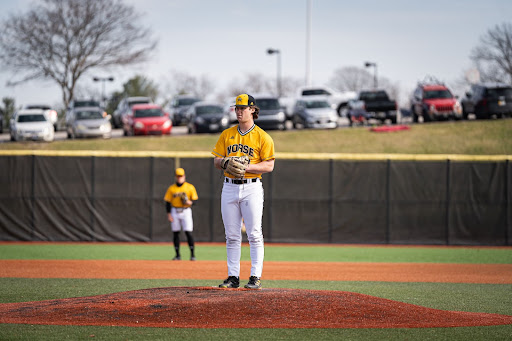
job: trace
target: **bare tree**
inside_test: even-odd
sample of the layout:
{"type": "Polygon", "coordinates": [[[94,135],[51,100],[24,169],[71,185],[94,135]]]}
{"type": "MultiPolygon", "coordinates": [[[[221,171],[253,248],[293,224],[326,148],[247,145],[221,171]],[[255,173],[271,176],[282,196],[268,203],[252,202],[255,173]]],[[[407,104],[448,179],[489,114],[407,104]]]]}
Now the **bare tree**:
{"type": "Polygon", "coordinates": [[[487,81],[500,82],[512,84],[512,23],[502,23],[501,25],[497,25],[493,28],[488,30],[480,39],[480,43],[472,51],[470,57],[476,65],[479,72],[481,81],[487,81]]]}
{"type": "MultiPolygon", "coordinates": [[[[358,92],[364,89],[372,89],[374,85],[374,79],[372,74],[363,68],[353,66],[345,67],[335,70],[334,74],[327,84],[340,91],[354,91],[358,92]]],[[[399,100],[400,92],[399,84],[394,83],[385,77],[378,77],[379,88],[386,90],[389,96],[394,99],[399,100]]]]}
{"type": "Polygon", "coordinates": [[[3,28],[0,35],[0,62],[19,79],[9,82],[13,85],[36,79],[50,79],[56,82],[62,90],[62,99],[65,106],[72,100],[77,82],[84,73],[96,68],[106,68],[129,65],[146,61],[156,45],[149,30],[137,24],[139,16],[131,6],[127,6],[120,0],[43,0],[41,4],[19,16],[11,15],[1,24],[3,28]]]}
{"type": "Polygon", "coordinates": [[[170,75],[170,79],[166,82],[167,84],[165,88],[167,95],[167,100],[176,95],[183,95],[187,94],[196,96],[200,98],[205,98],[211,95],[215,87],[214,82],[206,75],[202,75],[197,77],[186,72],[173,70],[170,75]]]}
{"type": "Polygon", "coordinates": [[[350,67],[345,67],[335,70],[333,76],[329,79],[328,84],[334,88],[340,91],[359,91],[365,88],[371,88],[373,85],[373,75],[366,71],[365,69],[353,66],[348,66],[350,67]]]}

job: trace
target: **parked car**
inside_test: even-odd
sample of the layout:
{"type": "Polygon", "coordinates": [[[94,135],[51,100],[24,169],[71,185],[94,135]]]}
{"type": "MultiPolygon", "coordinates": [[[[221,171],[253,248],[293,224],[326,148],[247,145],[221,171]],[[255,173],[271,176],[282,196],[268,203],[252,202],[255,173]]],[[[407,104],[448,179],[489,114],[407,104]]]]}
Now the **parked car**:
{"type": "Polygon", "coordinates": [[[418,84],[411,98],[411,110],[414,122],[418,122],[420,117],[422,117],[424,122],[428,122],[443,119],[462,119],[462,107],[459,101],[452,93],[446,85],[434,79],[430,79],[426,81],[418,83],[418,84]]]}
{"type": "Polygon", "coordinates": [[[306,97],[297,100],[293,110],[293,126],[298,129],[299,128],[337,128],[338,115],[336,111],[325,98],[321,97],[320,98],[306,97]]]}
{"type": "Polygon", "coordinates": [[[66,129],[68,138],[83,137],[97,137],[110,138],[112,129],[110,121],[110,115],[107,115],[101,108],[95,107],[79,107],[72,111],[72,113],[66,119],[66,129]]]}
{"type": "Polygon", "coordinates": [[[384,90],[363,90],[358,94],[358,99],[364,102],[364,108],[367,113],[367,118],[377,120],[383,122],[386,120],[390,120],[393,125],[397,123],[398,110],[398,106],[396,101],[390,99],[386,91],[384,90]]]}
{"type": "Polygon", "coordinates": [[[52,109],[49,105],[41,104],[30,104],[24,106],[24,109],[39,109],[43,110],[45,114],[53,125],[54,127],[54,131],[58,131],[58,114],[56,110],[52,109]]]}
{"type": "Polygon", "coordinates": [[[131,111],[127,115],[123,116],[123,131],[125,136],[132,135],[170,135],[172,127],[172,122],[169,117],[169,114],[164,112],[160,106],[156,104],[136,104],[131,107],[131,111]]]}
{"type": "Polygon", "coordinates": [[[287,118],[284,110],[281,106],[278,97],[261,95],[256,95],[254,96],[256,103],[260,110],[259,112],[258,119],[255,120],[255,124],[264,129],[273,129],[286,130],[286,122],[287,118]]]}
{"type": "Polygon", "coordinates": [[[128,114],[132,113],[132,106],[138,104],[149,104],[153,103],[151,97],[139,96],[135,96],[131,97],[126,97],[121,100],[118,105],[112,116],[112,122],[115,128],[119,128],[123,127],[123,117],[128,114]]]}
{"type": "Polygon", "coordinates": [[[54,140],[54,128],[48,117],[42,109],[24,109],[16,112],[10,120],[10,137],[12,141],[29,140],[40,140],[49,142],[54,140]]]}
{"type": "Polygon", "coordinates": [[[210,133],[223,131],[225,129],[229,127],[229,117],[225,112],[222,104],[203,101],[193,103],[185,114],[189,117],[188,128],[188,133],[210,133]]]}
{"type": "Polygon", "coordinates": [[[197,102],[201,101],[201,99],[195,96],[187,95],[180,95],[171,99],[168,110],[169,114],[173,121],[174,126],[184,125],[188,125],[189,118],[186,114],[191,105],[197,102]]]}
{"type": "Polygon", "coordinates": [[[470,91],[466,92],[466,96],[461,102],[463,109],[463,116],[466,120],[469,114],[475,114],[476,119],[487,119],[493,116],[504,118],[512,115],[512,86],[504,84],[494,83],[481,83],[479,84],[473,84],[470,91]]]}
{"type": "Polygon", "coordinates": [[[321,86],[313,87],[305,86],[298,89],[296,94],[296,98],[314,96],[316,97],[321,96],[328,100],[328,101],[337,112],[340,117],[344,117],[346,106],[349,100],[357,98],[357,93],[353,91],[347,91],[339,92],[335,90],[325,86],[321,86]]]}

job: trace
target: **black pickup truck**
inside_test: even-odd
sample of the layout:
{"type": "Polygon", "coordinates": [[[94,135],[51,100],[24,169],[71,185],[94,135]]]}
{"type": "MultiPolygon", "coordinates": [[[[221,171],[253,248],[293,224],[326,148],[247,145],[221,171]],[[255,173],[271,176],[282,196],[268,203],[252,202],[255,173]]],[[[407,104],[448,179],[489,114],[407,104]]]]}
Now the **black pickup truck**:
{"type": "Polygon", "coordinates": [[[392,124],[397,124],[397,119],[398,107],[396,101],[391,100],[385,90],[364,90],[359,93],[358,99],[365,103],[364,107],[367,114],[367,119],[373,119],[378,120],[383,122],[388,118],[392,124]]]}

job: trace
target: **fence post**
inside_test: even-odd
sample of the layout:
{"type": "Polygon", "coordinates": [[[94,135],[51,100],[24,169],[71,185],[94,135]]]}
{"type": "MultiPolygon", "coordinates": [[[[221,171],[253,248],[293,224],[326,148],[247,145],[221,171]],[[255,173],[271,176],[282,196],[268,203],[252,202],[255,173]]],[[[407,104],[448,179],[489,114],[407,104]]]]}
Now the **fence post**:
{"type": "Polygon", "coordinates": [[[153,202],[154,174],[154,158],[152,155],[150,158],[150,169],[149,190],[149,240],[153,242],[153,202]]]}
{"type": "Polygon", "coordinates": [[[215,193],[214,188],[214,181],[215,173],[214,162],[210,162],[210,190],[209,211],[209,224],[210,242],[214,241],[214,203],[215,202],[214,197],[215,193]]]}
{"type": "Polygon", "coordinates": [[[451,163],[450,159],[447,159],[446,164],[446,195],[445,202],[446,200],[445,215],[445,243],[446,245],[450,245],[450,209],[451,187],[451,163]]]}
{"type": "Polygon", "coordinates": [[[333,220],[334,202],[333,195],[334,173],[334,161],[333,159],[329,159],[329,167],[328,198],[329,203],[328,204],[328,243],[332,243],[333,225],[333,220]]]}
{"type": "Polygon", "coordinates": [[[268,173],[269,177],[268,201],[268,205],[264,205],[269,208],[268,209],[268,227],[269,225],[268,232],[268,240],[272,242],[272,233],[273,227],[272,223],[273,219],[272,213],[273,199],[273,172],[269,172],[271,173],[268,173]]]}
{"type": "Polygon", "coordinates": [[[91,240],[94,241],[96,240],[94,235],[95,227],[95,164],[96,158],[93,154],[91,157],[91,192],[89,200],[90,200],[91,205],[90,236],[91,240]]]}
{"type": "Polygon", "coordinates": [[[509,176],[510,170],[509,171],[510,165],[510,163],[508,159],[507,159],[505,163],[505,213],[506,217],[505,236],[505,245],[510,245],[509,242],[509,230],[511,229],[510,212],[510,180],[509,176]]]}
{"type": "Polygon", "coordinates": [[[31,205],[31,222],[30,220],[31,228],[31,240],[34,240],[35,234],[35,155],[32,155],[31,160],[32,160],[31,169],[31,195],[30,199],[31,205]]]}
{"type": "Polygon", "coordinates": [[[386,229],[385,236],[386,240],[386,244],[390,244],[390,178],[391,160],[387,158],[386,177],[386,229]]]}

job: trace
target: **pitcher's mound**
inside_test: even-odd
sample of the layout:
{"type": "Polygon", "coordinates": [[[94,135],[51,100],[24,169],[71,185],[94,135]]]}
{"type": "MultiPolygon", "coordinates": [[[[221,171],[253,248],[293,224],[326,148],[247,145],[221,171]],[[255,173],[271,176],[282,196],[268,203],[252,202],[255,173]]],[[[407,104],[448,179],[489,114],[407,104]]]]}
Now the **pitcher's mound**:
{"type": "Polygon", "coordinates": [[[512,316],[493,314],[443,311],[350,292],[291,289],[269,289],[257,290],[235,289],[221,289],[205,287],[171,287],[140,290],[98,296],[30,302],[0,304],[0,323],[11,323],[71,325],[94,325],[193,328],[402,328],[480,326],[512,324],[512,316]]]}

